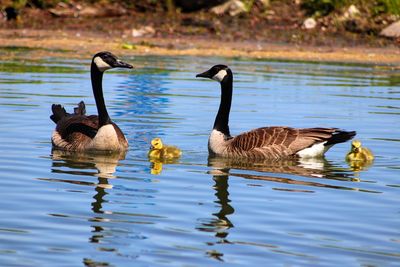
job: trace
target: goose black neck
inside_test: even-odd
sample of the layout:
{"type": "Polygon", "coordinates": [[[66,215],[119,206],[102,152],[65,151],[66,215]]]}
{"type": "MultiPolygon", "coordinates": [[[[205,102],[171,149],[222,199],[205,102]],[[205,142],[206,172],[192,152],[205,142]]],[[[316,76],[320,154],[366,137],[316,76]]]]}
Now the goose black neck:
{"type": "Polygon", "coordinates": [[[221,86],[221,100],[218,112],[215,121],[213,129],[217,130],[221,132],[226,136],[230,137],[230,133],[228,124],[229,122],[229,117],[232,99],[233,83],[233,77],[232,73],[230,69],[228,69],[227,74],[224,79],[220,82],[221,86]]]}
{"type": "Polygon", "coordinates": [[[98,112],[99,122],[99,127],[111,123],[111,120],[108,114],[105,104],[103,93],[102,83],[103,77],[103,72],[99,71],[97,67],[94,62],[92,62],[91,69],[91,77],[93,92],[98,112]]]}

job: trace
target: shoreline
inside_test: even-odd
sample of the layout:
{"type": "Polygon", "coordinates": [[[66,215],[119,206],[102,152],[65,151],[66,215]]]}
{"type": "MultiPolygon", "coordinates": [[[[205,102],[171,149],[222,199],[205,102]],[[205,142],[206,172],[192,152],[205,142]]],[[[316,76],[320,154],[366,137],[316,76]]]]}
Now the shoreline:
{"type": "Polygon", "coordinates": [[[388,65],[396,68],[400,67],[400,50],[396,46],[384,47],[355,46],[351,47],[297,45],[286,43],[282,44],[254,41],[224,41],[213,38],[177,37],[169,37],[165,38],[155,37],[126,38],[122,37],[113,38],[109,36],[88,31],[13,29],[0,29],[0,60],[25,59],[28,52],[30,59],[37,59],[45,57],[68,57],[77,58],[90,57],[96,52],[104,50],[112,51],[121,56],[149,55],[172,56],[209,56],[253,58],[268,60],[279,60],[335,63],[381,65],[388,65]]]}

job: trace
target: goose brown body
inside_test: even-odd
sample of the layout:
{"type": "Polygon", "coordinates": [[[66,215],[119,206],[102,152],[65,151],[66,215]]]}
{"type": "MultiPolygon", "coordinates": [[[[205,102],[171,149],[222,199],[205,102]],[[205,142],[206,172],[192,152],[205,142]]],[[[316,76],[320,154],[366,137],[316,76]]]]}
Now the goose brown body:
{"type": "Polygon", "coordinates": [[[103,73],[107,70],[113,68],[132,68],[132,66],[120,60],[110,52],[100,52],[93,56],[91,67],[91,79],[94,97],[95,98],[98,115],[86,115],[86,109],[83,101],[79,103],[72,114],[67,113],[61,105],[52,104],[52,115],[49,117],[56,123],[56,127],[52,135],[52,143],[54,148],[71,151],[122,151],[128,149],[128,143],[124,135],[120,129],[111,119],[108,114],[105,104],[102,85],[103,73]]]}
{"type": "MultiPolygon", "coordinates": [[[[115,132],[117,138],[117,142],[102,142],[104,147],[96,146],[95,138],[99,131],[99,119],[97,115],[90,115],[86,116],[85,111],[85,103],[82,101],[75,110],[73,114],[69,114],[59,105],[53,105],[53,110],[62,109],[66,116],[61,117],[56,123],[57,124],[52,136],[52,143],[55,148],[71,151],[105,150],[108,151],[122,151],[128,149],[128,143],[124,135],[118,126],[113,122],[107,125],[112,127],[115,132]]],[[[53,114],[52,119],[55,119],[53,114]]]]}
{"type": "MultiPolygon", "coordinates": [[[[212,146],[210,152],[210,153],[218,156],[231,157],[239,157],[259,159],[273,159],[295,157],[300,156],[296,154],[305,149],[310,148],[314,145],[320,143],[326,143],[335,139],[336,135],[341,133],[341,131],[335,128],[310,128],[298,129],[280,126],[275,126],[271,127],[265,127],[252,130],[229,139],[224,142],[225,149],[220,151],[213,151],[212,146]]],[[[330,147],[328,143],[327,147],[323,145],[322,150],[326,150],[330,147]]]]}
{"type": "Polygon", "coordinates": [[[208,143],[209,154],[213,156],[219,156],[231,158],[274,159],[296,157],[321,157],[332,145],[350,140],[356,135],[356,131],[344,131],[337,128],[294,128],[282,126],[264,127],[252,130],[233,137],[230,134],[228,122],[231,105],[233,88],[233,75],[231,70],[225,65],[215,65],[209,70],[199,74],[195,77],[203,77],[212,79],[218,81],[221,86],[221,100],[219,108],[208,143]]]}

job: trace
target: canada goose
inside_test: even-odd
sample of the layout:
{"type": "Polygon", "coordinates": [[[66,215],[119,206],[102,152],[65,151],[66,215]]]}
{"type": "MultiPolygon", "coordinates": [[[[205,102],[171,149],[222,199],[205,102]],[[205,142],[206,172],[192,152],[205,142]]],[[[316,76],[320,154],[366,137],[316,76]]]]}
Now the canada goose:
{"type": "Polygon", "coordinates": [[[56,123],[56,127],[52,135],[52,143],[55,148],[70,151],[120,151],[128,149],[128,143],[124,135],[117,125],[111,121],[106,108],[103,95],[102,82],[104,71],[114,68],[133,68],[130,64],[120,61],[116,56],[109,52],[100,52],[93,56],[91,67],[91,79],[94,97],[99,115],[92,115],[86,116],[85,105],[82,100],[72,114],[67,113],[61,105],[52,104],[52,110],[53,114],[49,117],[56,123]]]}
{"type": "Polygon", "coordinates": [[[208,145],[209,153],[213,156],[250,158],[257,159],[274,159],[292,157],[318,157],[323,155],[329,148],[335,144],[347,141],[356,135],[355,131],[346,132],[335,128],[301,128],[297,129],[283,126],[265,127],[252,130],[241,134],[235,137],[231,137],[228,124],[232,98],[233,76],[232,72],[226,65],[216,65],[206,71],[195,76],[212,79],[218,81],[221,85],[221,99],[219,108],[212,131],[209,138],[208,145]]]}
{"type": "Polygon", "coordinates": [[[361,146],[361,142],[358,140],[353,140],[351,145],[351,149],[346,156],[346,160],[349,161],[371,161],[375,158],[374,157],[372,153],[368,148],[364,147],[361,146]]]}
{"type": "Polygon", "coordinates": [[[174,146],[168,146],[163,144],[161,139],[159,138],[155,138],[151,141],[151,145],[150,150],[148,154],[149,158],[154,159],[171,159],[178,158],[182,155],[180,154],[182,153],[180,149],[174,146]]]}

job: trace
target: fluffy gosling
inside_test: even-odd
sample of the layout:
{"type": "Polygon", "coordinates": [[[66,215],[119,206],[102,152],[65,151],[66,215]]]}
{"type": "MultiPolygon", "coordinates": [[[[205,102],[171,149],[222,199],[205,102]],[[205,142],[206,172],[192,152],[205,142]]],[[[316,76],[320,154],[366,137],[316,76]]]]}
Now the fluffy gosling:
{"type": "Polygon", "coordinates": [[[368,148],[364,147],[361,146],[361,142],[358,140],[353,140],[351,145],[351,149],[346,156],[346,160],[349,161],[371,161],[375,158],[374,157],[372,153],[368,148]]]}
{"type": "Polygon", "coordinates": [[[151,142],[151,147],[149,152],[148,155],[150,159],[175,159],[180,157],[182,153],[180,149],[174,146],[170,146],[166,145],[163,144],[160,138],[154,138],[151,142]]]}

